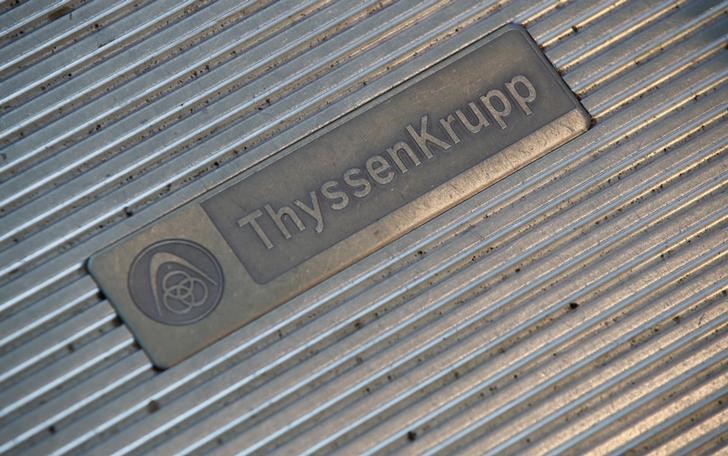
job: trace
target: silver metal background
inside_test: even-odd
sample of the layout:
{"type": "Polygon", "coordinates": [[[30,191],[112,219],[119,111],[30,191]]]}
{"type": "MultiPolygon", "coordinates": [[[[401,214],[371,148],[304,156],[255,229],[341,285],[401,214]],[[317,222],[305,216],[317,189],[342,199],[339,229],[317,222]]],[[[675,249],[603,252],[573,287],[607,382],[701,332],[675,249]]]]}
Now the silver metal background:
{"type": "Polygon", "coordinates": [[[3,4],[0,19],[0,318],[0,453],[211,453],[392,452],[605,453],[710,454],[726,451],[728,380],[728,178],[726,1],[433,1],[191,1],[30,0],[3,4]],[[510,21],[525,25],[596,120],[589,132],[172,369],[156,372],[82,266],[92,253],[247,168],[510,21]]]}

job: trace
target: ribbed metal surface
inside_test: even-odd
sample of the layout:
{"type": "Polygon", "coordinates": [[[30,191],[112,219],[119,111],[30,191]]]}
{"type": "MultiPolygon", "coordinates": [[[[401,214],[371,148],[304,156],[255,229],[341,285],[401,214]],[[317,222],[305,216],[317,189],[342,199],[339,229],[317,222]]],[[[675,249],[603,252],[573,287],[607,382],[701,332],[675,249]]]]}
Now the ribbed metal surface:
{"type": "Polygon", "coordinates": [[[29,0],[2,6],[0,24],[0,452],[42,454],[80,453],[320,453],[598,453],[712,454],[726,451],[728,428],[728,162],[727,151],[728,1],[451,1],[191,1],[29,0]],[[87,256],[318,129],[508,22],[524,24],[596,121],[589,132],[172,369],[156,372],[82,266],[87,256]]]}

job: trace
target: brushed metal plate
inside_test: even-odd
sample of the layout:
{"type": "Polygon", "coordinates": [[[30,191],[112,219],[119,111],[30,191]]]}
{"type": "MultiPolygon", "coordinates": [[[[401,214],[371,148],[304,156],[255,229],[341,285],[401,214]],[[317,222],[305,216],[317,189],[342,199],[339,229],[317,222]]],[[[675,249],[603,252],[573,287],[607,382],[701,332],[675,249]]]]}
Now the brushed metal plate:
{"type": "Polygon", "coordinates": [[[156,365],[167,368],[309,288],[587,130],[591,119],[523,28],[506,26],[269,160],[91,257],[87,266],[101,288],[156,365]]]}

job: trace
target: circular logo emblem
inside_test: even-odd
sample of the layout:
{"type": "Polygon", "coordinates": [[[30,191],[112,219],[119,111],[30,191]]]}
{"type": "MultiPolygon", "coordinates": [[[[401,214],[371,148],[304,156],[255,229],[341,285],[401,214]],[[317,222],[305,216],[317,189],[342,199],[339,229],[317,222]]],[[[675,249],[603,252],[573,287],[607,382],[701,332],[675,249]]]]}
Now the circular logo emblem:
{"type": "Polygon", "coordinates": [[[222,270],[214,256],[203,247],[190,241],[174,239],[157,242],[144,249],[132,262],[128,277],[128,288],[134,303],[148,317],[158,322],[169,325],[185,325],[197,322],[209,314],[218,304],[222,296],[224,285],[222,270]]]}

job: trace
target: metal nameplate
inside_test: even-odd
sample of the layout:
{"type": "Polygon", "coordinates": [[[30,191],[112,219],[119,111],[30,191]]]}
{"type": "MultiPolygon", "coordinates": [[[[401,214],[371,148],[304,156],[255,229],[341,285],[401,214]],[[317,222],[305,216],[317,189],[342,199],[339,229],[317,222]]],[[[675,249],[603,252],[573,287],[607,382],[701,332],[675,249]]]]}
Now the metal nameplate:
{"type": "Polygon", "coordinates": [[[157,366],[168,367],[329,277],[588,129],[590,118],[524,29],[508,25],[299,143],[277,154],[273,159],[193,201],[92,257],[88,267],[104,292],[157,366]]]}

